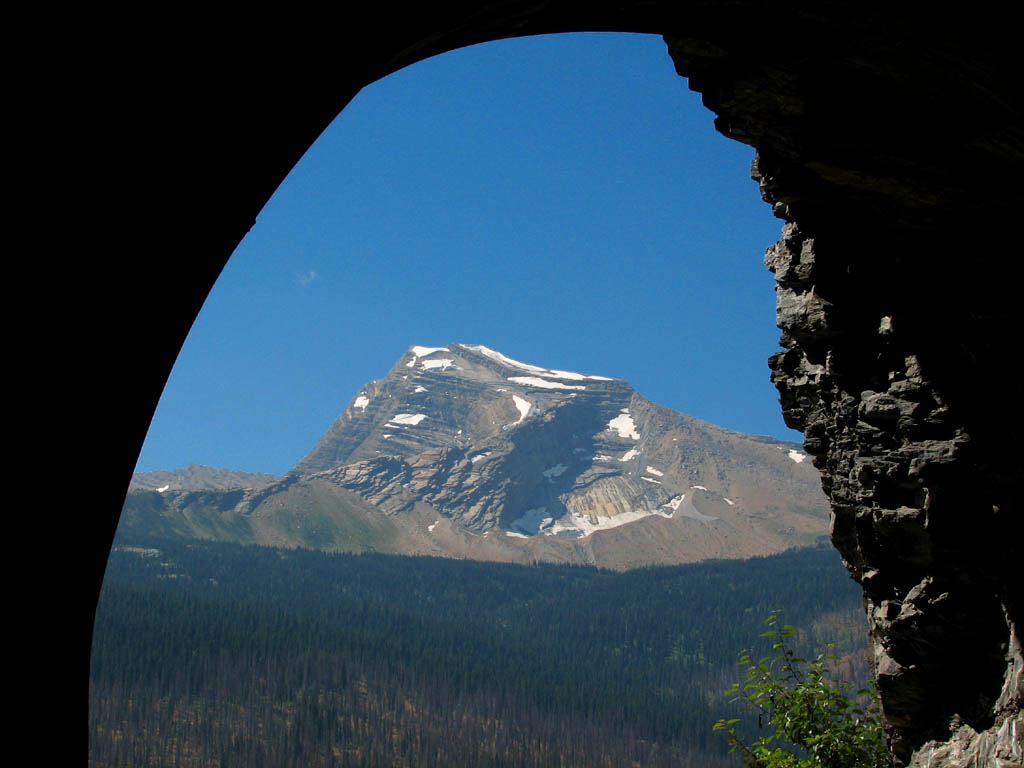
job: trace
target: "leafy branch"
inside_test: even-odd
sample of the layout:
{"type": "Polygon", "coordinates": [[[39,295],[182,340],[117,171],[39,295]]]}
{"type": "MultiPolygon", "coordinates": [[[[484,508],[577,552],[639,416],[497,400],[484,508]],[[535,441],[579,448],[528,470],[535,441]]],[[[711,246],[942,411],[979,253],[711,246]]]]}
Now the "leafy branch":
{"type": "Polygon", "coordinates": [[[798,632],[791,625],[779,625],[779,610],[774,610],[765,621],[771,628],[759,636],[773,639],[772,650],[775,655],[754,661],[747,649],[740,654],[739,665],[746,667],[745,680],[732,686],[725,694],[743,702],[745,712],[756,712],[760,736],[749,743],[737,733],[736,726],[743,718],[721,719],[712,728],[727,734],[731,752],[739,750],[749,768],[882,768],[891,765],[877,693],[873,686],[856,691],[856,696],[870,698],[866,706],[847,696],[851,684],[839,680],[828,668],[828,663],[839,658],[822,652],[811,662],[797,656],[786,642],[798,632]]]}

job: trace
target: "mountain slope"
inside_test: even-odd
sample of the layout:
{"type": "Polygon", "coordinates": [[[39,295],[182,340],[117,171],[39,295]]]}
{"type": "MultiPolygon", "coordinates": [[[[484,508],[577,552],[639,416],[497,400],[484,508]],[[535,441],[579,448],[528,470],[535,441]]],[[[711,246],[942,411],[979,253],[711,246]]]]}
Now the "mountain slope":
{"type": "Polygon", "coordinates": [[[188,467],[172,471],[137,472],[133,474],[128,490],[156,490],[160,489],[205,490],[227,490],[245,488],[261,488],[281,480],[279,476],[260,473],[250,473],[191,464],[188,467]]]}
{"type": "MultiPolygon", "coordinates": [[[[487,347],[452,344],[445,347],[410,347],[384,379],[367,383],[312,450],[285,479],[257,490],[224,492],[219,502],[221,529],[235,530],[240,540],[355,551],[371,547],[380,551],[528,562],[536,560],[589,563],[618,568],[768,554],[811,543],[827,532],[829,511],[816,472],[794,444],[738,434],[649,402],[622,380],[544,368],[512,360],[487,347]],[[376,532],[368,541],[345,531],[368,526],[376,532]]],[[[149,526],[161,515],[202,538],[222,538],[196,498],[169,489],[147,500],[149,526]]],[[[124,522],[141,529],[141,500],[129,495],[124,522]]]]}

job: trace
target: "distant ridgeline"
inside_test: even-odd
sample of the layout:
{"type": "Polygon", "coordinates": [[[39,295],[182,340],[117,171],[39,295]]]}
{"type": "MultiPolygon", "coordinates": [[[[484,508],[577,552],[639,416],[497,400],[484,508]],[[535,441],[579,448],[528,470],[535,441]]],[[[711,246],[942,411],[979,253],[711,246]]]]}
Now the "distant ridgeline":
{"type": "Polygon", "coordinates": [[[865,625],[859,591],[830,548],[807,549],[761,558],[614,572],[579,566],[507,564],[374,554],[348,555],[192,541],[121,538],[111,555],[96,620],[90,684],[90,765],[409,766],[738,766],[711,726],[718,718],[736,716],[721,693],[740,676],[737,652],[756,645],[769,610],[783,607],[785,621],[805,630],[802,641],[807,652],[835,639],[847,677],[865,678],[865,625]]]}
{"type": "Polygon", "coordinates": [[[136,475],[122,511],[121,529],[138,534],[353,552],[371,551],[524,563],[563,562],[619,569],[720,558],[768,555],[799,546],[810,546],[827,536],[830,512],[818,474],[798,445],[730,431],[647,401],[625,381],[522,363],[481,345],[450,344],[445,347],[409,346],[384,379],[369,382],[358,391],[312,450],[285,478],[199,468],[136,475]]]}

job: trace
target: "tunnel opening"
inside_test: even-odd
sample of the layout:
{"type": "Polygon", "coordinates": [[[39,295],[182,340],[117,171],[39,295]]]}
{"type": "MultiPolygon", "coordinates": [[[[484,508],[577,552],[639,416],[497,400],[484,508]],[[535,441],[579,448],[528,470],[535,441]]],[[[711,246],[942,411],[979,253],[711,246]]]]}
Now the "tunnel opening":
{"type": "MultiPolygon", "coordinates": [[[[128,475],[176,349],[219,267],[283,175],[314,137],[361,86],[428,53],[503,35],[585,28],[675,32],[673,57],[714,111],[721,131],[759,147],[762,183],[780,214],[801,222],[805,236],[850,241],[850,270],[865,256],[895,293],[914,297],[923,315],[892,319],[902,345],[916,354],[957,427],[974,440],[972,461],[977,471],[955,478],[984,489],[972,508],[998,532],[1012,531],[1018,468],[1002,436],[1020,431],[1013,376],[973,374],[999,372],[1016,335],[1013,310],[1019,266],[1004,255],[1019,201],[1019,99],[1009,31],[993,27],[988,16],[835,5],[810,13],[753,7],[740,25],[735,5],[687,8],[685,19],[654,4],[610,10],[595,4],[592,10],[490,8],[468,20],[463,7],[400,19],[359,30],[371,55],[332,40],[329,68],[309,67],[317,48],[309,45],[295,58],[275,56],[271,68],[247,40],[236,45],[245,75],[271,73],[269,80],[228,76],[200,56],[185,62],[157,44],[147,54],[146,87],[127,93],[118,85],[104,104],[129,124],[147,127],[111,138],[104,129],[89,134],[109,156],[121,209],[114,248],[138,264],[138,245],[161,233],[137,271],[141,278],[162,278],[164,293],[125,295],[103,264],[88,281],[89,299],[76,319],[90,357],[76,358],[86,370],[107,370],[108,376],[86,391],[95,429],[121,437],[113,452],[95,460],[105,522],[77,528],[99,554],[105,552],[128,475]],[[167,91],[176,98],[173,124],[161,123],[167,91]],[[123,349],[149,347],[155,353],[126,363],[123,349]],[[864,130],[831,132],[850,114],[870,119],[844,123],[864,130]],[[194,195],[194,177],[211,180],[194,195]],[[890,127],[902,137],[893,152],[890,127]],[[847,140],[829,145],[832,134],[847,140]]],[[[832,355],[833,371],[801,392],[780,379],[787,418],[806,429],[832,490],[846,493],[857,486],[835,441],[854,429],[863,392],[844,390],[842,363],[871,355],[832,355]]],[[[980,551],[948,541],[951,569],[989,574],[1009,616],[1018,608],[1009,537],[999,534],[980,551]]],[[[787,350],[786,369],[817,375],[803,363],[826,365],[829,345],[842,334],[872,348],[879,340],[864,324],[827,330],[805,361],[794,347],[787,350]]],[[[1020,721],[1020,682],[1005,689],[994,727],[1020,721]]],[[[90,560],[82,626],[89,627],[104,563],[90,560]]],[[[963,736],[959,743],[978,754],[993,742],[1010,755],[1000,733],[963,736]]],[[[828,298],[853,316],[860,297],[839,289],[828,298]]],[[[853,513],[864,499],[851,493],[835,501],[836,510],[853,513]]],[[[892,427],[856,438],[867,448],[892,427]]],[[[1020,650],[1010,643],[1008,675],[1020,650]]],[[[857,563],[856,541],[846,551],[849,563],[857,563]]],[[[842,270],[842,253],[827,263],[842,270]]],[[[886,442],[878,450],[891,455],[896,447],[886,442]]],[[[931,424],[933,438],[949,433],[931,424]]]]}
{"type": "MultiPolygon", "coordinates": [[[[711,273],[700,273],[696,266],[686,269],[686,280],[688,285],[687,302],[692,305],[700,300],[699,292],[713,293],[708,284],[718,281],[724,283],[729,292],[736,293],[743,278],[738,276],[739,262],[746,262],[751,265],[750,271],[744,270],[745,274],[755,275],[761,287],[760,301],[756,302],[758,307],[759,323],[764,328],[764,333],[749,333],[743,334],[753,350],[752,355],[756,361],[755,367],[765,385],[769,384],[764,373],[764,358],[767,351],[773,349],[776,332],[772,322],[774,302],[770,276],[765,273],[758,257],[765,247],[777,236],[778,222],[770,216],[770,210],[757,198],[755,185],[748,181],[749,151],[740,147],[745,157],[731,159],[729,167],[721,169],[723,173],[741,180],[746,187],[747,197],[753,207],[762,212],[763,229],[757,227],[761,234],[754,236],[756,243],[739,244],[735,236],[736,224],[727,224],[728,236],[733,239],[730,249],[735,249],[733,253],[727,255],[722,253],[706,253],[694,257],[696,262],[712,263],[716,261],[728,265],[725,273],[719,273],[717,278],[711,273]],[[695,292],[692,284],[697,284],[700,288],[695,292]]],[[[325,280],[326,269],[319,263],[291,263],[277,270],[275,277],[279,282],[287,284],[285,289],[301,295],[303,291],[317,287],[319,281],[325,280]]],[[[241,294],[252,290],[254,284],[245,281],[246,266],[243,260],[239,265],[229,263],[222,278],[231,278],[236,275],[240,275],[241,286],[236,288],[217,286],[211,295],[211,301],[216,301],[223,291],[241,294]]],[[[698,187],[703,190],[702,195],[715,197],[714,202],[727,213],[724,218],[728,220],[735,216],[734,206],[721,204],[720,199],[733,201],[726,191],[717,189],[714,182],[708,186],[705,173],[697,173],[698,187]]],[[[644,328],[659,327],[685,327],[691,324],[679,316],[659,322],[651,320],[652,311],[648,305],[644,314],[647,316],[644,328]]],[[[617,267],[635,271],[642,268],[635,258],[623,258],[612,248],[608,248],[617,267]]],[[[748,311],[753,303],[753,298],[740,298],[733,296],[729,305],[733,314],[748,311]]],[[[218,356],[226,359],[229,343],[222,339],[213,343],[213,351],[205,360],[211,360],[218,356]]],[[[614,303],[621,295],[619,291],[622,279],[616,289],[605,294],[600,303],[612,304],[611,312],[619,310],[614,303]]],[[[663,63],[674,85],[685,89],[685,83],[670,71],[671,64],[666,57],[663,63]]],[[[392,264],[385,270],[390,280],[399,275],[401,264],[392,264]]],[[[674,230],[666,240],[667,243],[678,243],[684,236],[679,230],[674,230]]],[[[207,322],[202,312],[193,332],[198,336],[207,322]]],[[[586,303],[589,295],[586,290],[577,289],[573,292],[579,295],[576,301],[586,303]]],[[[700,225],[701,215],[691,212],[689,216],[697,216],[696,220],[688,219],[688,226],[696,227],[700,225]]],[[[265,250],[263,255],[271,260],[278,256],[271,247],[262,246],[265,250]]],[[[679,251],[673,250],[669,254],[669,260],[678,266],[680,259],[679,251]]],[[[768,393],[768,401],[774,410],[776,397],[773,390],[765,386],[768,393]]],[[[240,325],[250,329],[254,323],[249,316],[238,321],[240,325]]],[[[403,346],[410,342],[419,341],[433,342],[433,339],[405,338],[400,341],[403,346]]],[[[722,342],[701,338],[701,343],[716,347],[722,347],[722,342]]],[[[729,144],[715,133],[707,132],[714,143],[729,144]]],[[[481,281],[488,285],[498,281],[500,275],[493,274],[481,281]]],[[[305,193],[299,192],[294,194],[313,208],[317,204],[311,203],[305,193]]],[[[257,357],[257,367],[264,367],[272,364],[265,357],[257,357]]],[[[660,55],[664,55],[661,41],[656,39],[651,41],[660,55]]],[[[544,294],[540,304],[553,301],[558,294],[544,294]]],[[[730,311],[726,309],[719,324],[726,325],[734,325],[727,319],[730,311]]],[[[663,161],[660,165],[661,172],[669,177],[673,174],[663,161]]],[[[274,313],[261,310],[257,307],[256,314],[268,318],[274,313]]],[[[553,364],[561,364],[560,360],[544,358],[543,362],[553,364]]],[[[606,344],[611,333],[610,327],[602,335],[606,344]]],[[[636,138],[626,131],[623,143],[636,138]]],[[[422,276],[412,281],[422,286],[426,283],[422,276]]],[[[643,203],[637,203],[633,206],[640,211],[645,210],[643,203]]],[[[331,403],[332,412],[337,410],[338,404],[336,400],[331,403]]],[[[670,151],[674,151],[671,141],[664,141],[670,151]]],[[[297,334],[291,327],[288,332],[291,339],[297,334]]],[[[159,412],[153,424],[159,424],[162,417],[159,412]]],[[[243,244],[240,250],[259,247],[243,244]]],[[[711,237],[702,233],[702,243],[711,237]]],[[[691,367],[710,368],[710,365],[694,366],[691,361],[691,367]]],[[[645,243],[645,248],[652,249],[657,246],[645,243]]],[[[358,102],[347,109],[354,110],[359,106],[358,102]]],[[[170,420],[177,421],[181,417],[172,415],[170,420]]],[[[208,368],[201,376],[210,377],[208,368]]],[[[705,167],[701,170],[706,171],[709,164],[705,157],[705,167]]],[[[494,302],[494,294],[489,294],[489,301],[494,302]]],[[[530,354],[524,354],[525,359],[534,359],[530,354]]],[[[195,374],[189,377],[186,373],[185,378],[200,378],[195,374]]],[[[310,249],[308,244],[296,250],[310,249]]],[[[506,97],[502,97],[498,100],[515,101],[506,97]]],[[[259,373],[257,369],[250,372],[250,376],[259,373]]],[[[268,222],[265,227],[274,228],[273,224],[268,222]]],[[[340,397],[347,397],[352,393],[346,392],[340,397]]],[[[706,301],[701,305],[706,308],[710,306],[706,301]]],[[[273,293],[270,289],[264,289],[268,295],[273,293]]],[[[188,345],[182,355],[188,355],[188,345]]],[[[229,310],[225,314],[232,315],[235,311],[229,310]]],[[[258,222],[257,227],[264,226],[264,222],[258,222]]],[[[593,123],[592,119],[587,118],[588,125],[593,123]]],[[[203,370],[201,363],[195,370],[203,370]]],[[[594,366],[582,365],[586,370],[594,366]]],[[[239,399],[236,394],[228,399],[239,399]]],[[[664,215],[671,217],[670,209],[664,215]]],[[[622,324],[621,318],[613,324],[622,324]]],[[[657,286],[658,290],[662,290],[666,286],[657,286]]],[[[519,186],[529,186],[524,181],[519,186]]],[[[634,333],[640,334],[634,325],[634,333]]],[[[721,294],[716,301],[722,302],[721,294]]],[[[701,115],[704,119],[708,117],[706,113],[701,115]]],[[[176,372],[171,381],[180,374],[176,372]]],[[[654,273],[647,273],[651,277],[655,277],[654,273]]],[[[255,471],[264,467],[253,467],[255,471]]],[[[379,85],[384,85],[387,81],[382,81],[379,85]]],[[[623,166],[629,171],[628,164],[623,166]]],[[[379,322],[378,318],[373,318],[375,322],[379,322]]],[[[669,246],[661,246],[667,250],[669,246]]],[[[687,258],[683,257],[684,265],[687,258]]],[[[687,406],[681,405],[681,410],[687,406]]],[[[646,202],[651,206],[651,201],[646,202]]],[[[236,328],[235,333],[240,333],[236,328]]],[[[745,383],[744,388],[749,388],[745,383]]],[[[190,339],[189,344],[194,340],[190,339]]]]}

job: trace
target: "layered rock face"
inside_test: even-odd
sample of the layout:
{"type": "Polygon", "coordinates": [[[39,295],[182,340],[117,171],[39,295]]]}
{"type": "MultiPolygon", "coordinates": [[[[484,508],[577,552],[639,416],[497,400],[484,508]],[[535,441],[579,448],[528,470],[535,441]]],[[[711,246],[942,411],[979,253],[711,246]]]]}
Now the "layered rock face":
{"type": "MultiPolygon", "coordinates": [[[[849,18],[841,36],[801,40],[799,23],[783,30],[763,59],[737,35],[710,48],[695,29],[693,38],[666,38],[677,67],[715,112],[720,131],[759,148],[751,173],[784,225],[782,239],[766,253],[765,264],[776,274],[781,350],[770,364],[788,426],[803,431],[833,508],[832,540],[864,590],[875,669],[897,759],[913,766],[1020,766],[1022,761],[1024,664],[1021,654],[1021,579],[1014,555],[1020,538],[1018,493],[1021,475],[1014,445],[1020,434],[1020,384],[1005,368],[1006,351],[1017,347],[1013,281],[993,284],[977,261],[1006,247],[1016,234],[1004,179],[1009,168],[1020,170],[1022,156],[1013,111],[995,97],[1007,75],[976,49],[984,44],[976,30],[928,29],[957,51],[944,58],[911,45],[900,51],[892,26],[874,26],[869,18],[849,18]]],[[[894,13],[888,24],[913,26],[908,17],[894,13]]]]}
{"type": "Polygon", "coordinates": [[[414,503],[428,504],[460,528],[476,534],[502,533],[525,538],[543,535],[577,539],[652,516],[708,524],[733,538],[736,556],[756,540],[761,547],[777,548],[812,543],[825,506],[813,488],[813,471],[802,463],[805,455],[790,444],[733,433],[649,402],[622,380],[546,368],[513,360],[482,345],[450,344],[444,347],[411,346],[384,379],[366,384],[293,474],[330,480],[389,514],[411,508],[414,503]]]}
{"type": "Polygon", "coordinates": [[[778,281],[778,317],[785,349],[770,361],[789,425],[806,430],[805,450],[814,455],[833,508],[832,539],[856,579],[862,584],[872,632],[873,661],[888,723],[895,727],[894,747],[901,758],[916,754],[913,765],[1020,765],[1021,701],[1024,690],[1012,548],[1015,528],[1010,490],[973,440],[970,427],[926,372],[926,351],[902,334],[899,315],[880,315],[874,345],[864,345],[864,336],[836,333],[843,325],[830,317],[827,280],[817,281],[815,243],[791,224],[765,258],[778,281]],[[959,746],[940,745],[953,734],[959,746]]]}
{"type": "MultiPolygon", "coordinates": [[[[750,557],[818,543],[827,533],[828,508],[817,474],[798,445],[732,432],[649,402],[620,379],[549,369],[511,359],[482,345],[450,344],[444,347],[410,346],[385,378],[365,384],[314,448],[287,477],[266,484],[223,490],[226,477],[191,472],[196,484],[189,486],[187,473],[138,478],[143,491],[128,493],[121,525],[136,532],[349,551],[381,551],[521,562],[550,561],[592,564],[612,568],[691,562],[716,557],[750,557]]],[[[238,473],[240,483],[252,478],[238,473]]]]}

